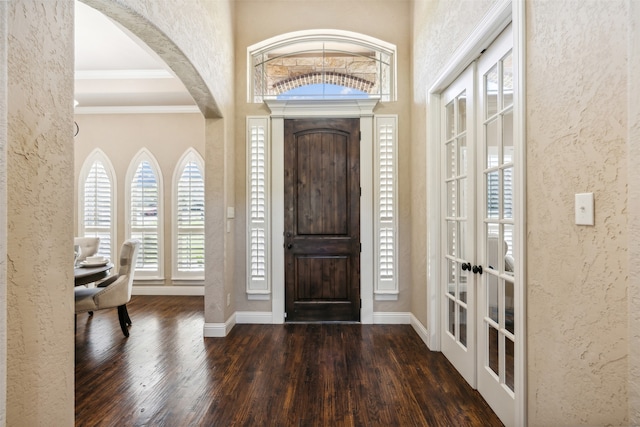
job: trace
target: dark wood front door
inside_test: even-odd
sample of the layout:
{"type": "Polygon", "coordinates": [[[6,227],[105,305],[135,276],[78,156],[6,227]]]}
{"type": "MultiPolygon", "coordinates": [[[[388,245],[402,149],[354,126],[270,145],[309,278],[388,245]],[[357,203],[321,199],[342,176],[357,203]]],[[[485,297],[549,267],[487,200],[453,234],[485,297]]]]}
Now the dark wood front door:
{"type": "Polygon", "coordinates": [[[296,119],[285,121],[285,188],[284,192],[285,214],[285,291],[287,321],[360,321],[360,171],[359,148],[359,119],[296,119]]]}

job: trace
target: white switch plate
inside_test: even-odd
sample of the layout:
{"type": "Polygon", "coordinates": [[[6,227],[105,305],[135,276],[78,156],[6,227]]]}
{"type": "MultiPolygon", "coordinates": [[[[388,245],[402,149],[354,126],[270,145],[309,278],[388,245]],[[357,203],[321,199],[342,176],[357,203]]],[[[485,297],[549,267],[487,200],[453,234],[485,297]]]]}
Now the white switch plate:
{"type": "Polygon", "coordinates": [[[575,195],[575,221],[576,225],[594,225],[594,200],[593,193],[579,193],[575,195]]]}
{"type": "Polygon", "coordinates": [[[227,218],[229,219],[233,219],[235,216],[235,211],[234,207],[227,207],[227,218]]]}

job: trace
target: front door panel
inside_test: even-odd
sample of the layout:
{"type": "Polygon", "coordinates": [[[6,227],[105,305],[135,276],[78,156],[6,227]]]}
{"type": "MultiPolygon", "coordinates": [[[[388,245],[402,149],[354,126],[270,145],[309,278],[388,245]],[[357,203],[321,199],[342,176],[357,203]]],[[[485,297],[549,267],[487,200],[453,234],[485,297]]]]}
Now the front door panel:
{"type": "Polygon", "coordinates": [[[285,121],[285,300],[287,321],[360,321],[360,220],[359,119],[298,119],[285,121]]]}

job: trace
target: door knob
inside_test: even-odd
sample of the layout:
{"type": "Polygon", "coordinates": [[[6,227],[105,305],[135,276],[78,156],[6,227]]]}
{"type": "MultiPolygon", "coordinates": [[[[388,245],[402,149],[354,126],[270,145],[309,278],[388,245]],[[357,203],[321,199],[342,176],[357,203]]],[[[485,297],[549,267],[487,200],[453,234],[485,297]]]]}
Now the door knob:
{"type": "Polygon", "coordinates": [[[462,263],[461,267],[463,271],[471,271],[472,267],[470,263],[466,262],[468,263],[462,263]]]}
{"type": "Polygon", "coordinates": [[[483,273],[483,269],[481,265],[475,265],[477,266],[473,266],[472,270],[474,274],[481,274],[483,273]]]}
{"type": "Polygon", "coordinates": [[[288,243],[287,245],[286,243],[286,248],[289,249],[290,249],[294,246],[290,243],[288,243]]]}

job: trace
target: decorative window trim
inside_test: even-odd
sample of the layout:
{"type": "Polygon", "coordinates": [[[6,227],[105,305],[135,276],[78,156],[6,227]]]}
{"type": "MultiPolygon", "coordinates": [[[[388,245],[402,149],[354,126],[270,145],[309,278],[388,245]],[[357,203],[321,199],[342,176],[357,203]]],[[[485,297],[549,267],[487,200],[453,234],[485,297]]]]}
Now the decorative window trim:
{"type": "Polygon", "coordinates": [[[375,231],[374,238],[376,271],[374,292],[376,300],[398,300],[398,267],[397,263],[398,251],[398,211],[397,207],[398,193],[397,123],[397,115],[381,115],[375,117],[374,123],[375,135],[374,193],[375,197],[374,221],[375,231]]]}
{"type": "MultiPolygon", "coordinates": [[[[203,180],[203,186],[205,181],[204,161],[201,155],[193,148],[189,148],[182,156],[178,162],[174,170],[172,184],[172,215],[171,219],[172,227],[172,281],[174,284],[178,281],[204,281],[204,268],[200,271],[180,271],[178,266],[179,256],[178,252],[179,232],[180,230],[178,218],[178,199],[179,183],[187,163],[194,162],[198,167],[203,180]]],[[[193,232],[201,232],[203,240],[204,241],[205,228],[204,221],[202,227],[193,228],[193,232]]],[[[203,210],[204,208],[204,193],[203,195],[203,210]]]]}
{"type": "Polygon", "coordinates": [[[271,292],[270,261],[270,167],[270,136],[269,117],[263,116],[248,116],[246,120],[246,144],[247,154],[246,173],[247,177],[246,198],[247,244],[246,277],[246,291],[249,299],[258,300],[268,299],[271,292]]]}
{"type": "Polygon", "coordinates": [[[85,160],[79,174],[78,185],[78,236],[96,236],[92,232],[87,230],[84,221],[85,193],[85,187],[87,178],[95,162],[100,160],[110,181],[111,189],[110,220],[111,225],[109,233],[111,242],[109,254],[110,259],[115,260],[117,257],[117,242],[116,238],[117,224],[117,195],[116,191],[117,187],[116,176],[113,166],[107,155],[101,149],[94,149],[85,160]]]}
{"type": "MultiPolygon", "coordinates": [[[[248,47],[247,52],[247,103],[260,103],[268,99],[275,99],[276,93],[267,94],[264,87],[259,91],[257,86],[265,86],[265,80],[257,81],[254,68],[256,64],[262,67],[264,56],[270,52],[284,49],[288,55],[295,51],[295,45],[310,44],[322,45],[322,51],[334,49],[341,44],[352,45],[376,53],[376,61],[388,64],[388,68],[378,66],[377,74],[378,92],[371,93],[371,98],[381,97],[383,101],[397,101],[397,95],[397,57],[396,53],[397,49],[395,45],[370,36],[354,32],[329,29],[320,29],[291,32],[273,37],[248,47]],[[383,92],[382,86],[386,88],[383,92]]],[[[283,83],[287,78],[279,82],[271,82],[277,93],[282,93],[287,88],[283,83]]],[[[324,70],[320,73],[314,69],[307,74],[311,76],[328,75],[324,70]]],[[[345,85],[357,90],[361,84],[355,86],[345,85]]],[[[332,69],[332,73],[343,74],[339,71],[332,69]]],[[[356,81],[349,78],[348,83],[352,83],[356,81]]],[[[357,52],[352,52],[357,56],[357,52]]]]}
{"type": "Polygon", "coordinates": [[[137,269],[135,273],[135,277],[136,281],[145,280],[164,280],[164,205],[163,182],[161,170],[157,161],[148,149],[143,148],[132,158],[127,171],[125,181],[125,233],[126,239],[130,239],[132,234],[131,217],[131,183],[139,165],[142,161],[147,161],[150,165],[156,177],[158,189],[158,200],[156,208],[158,242],[158,269],[155,271],[148,271],[137,269]]]}

